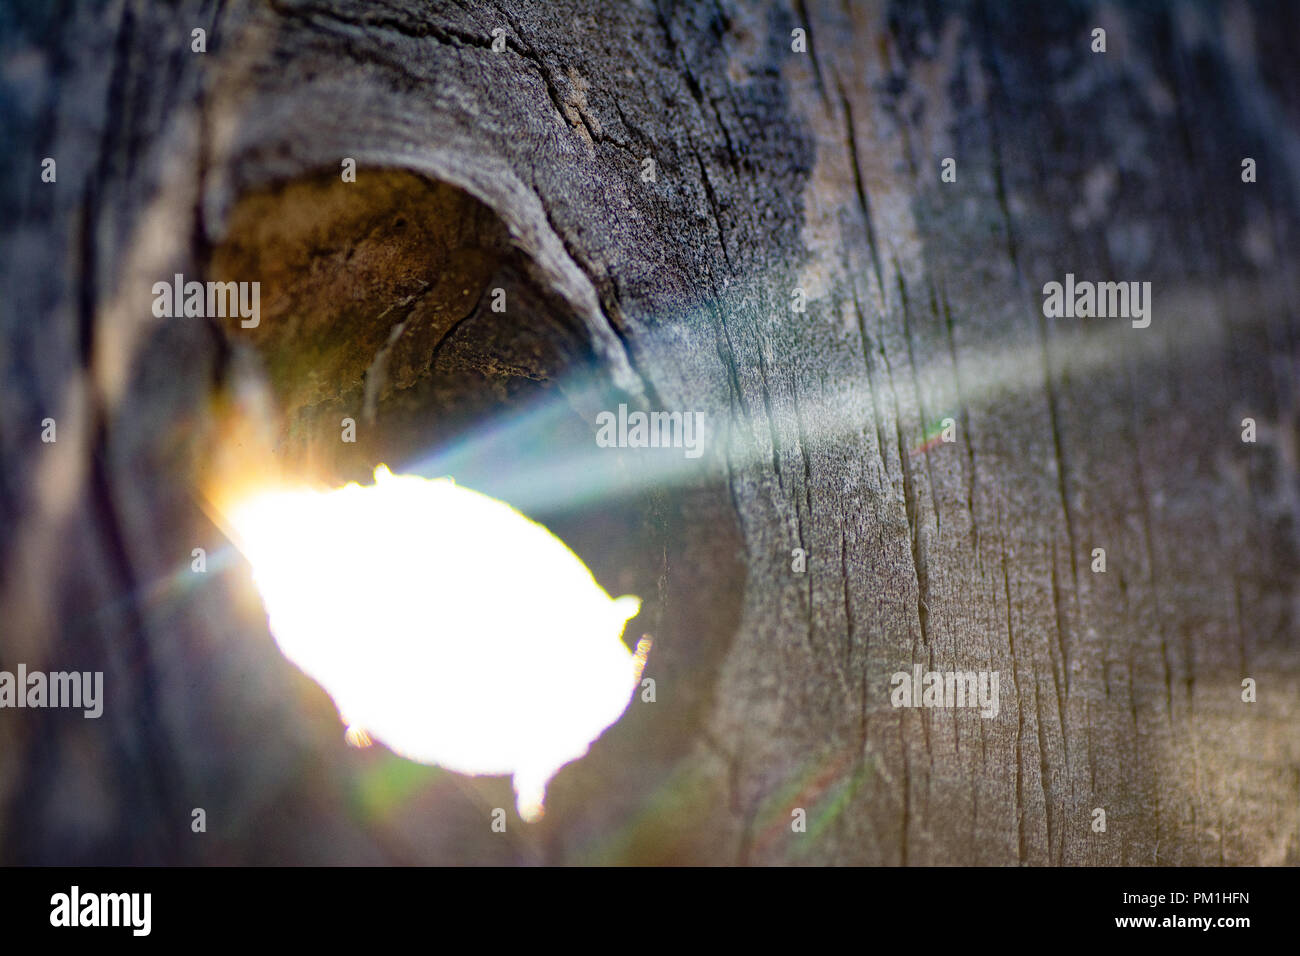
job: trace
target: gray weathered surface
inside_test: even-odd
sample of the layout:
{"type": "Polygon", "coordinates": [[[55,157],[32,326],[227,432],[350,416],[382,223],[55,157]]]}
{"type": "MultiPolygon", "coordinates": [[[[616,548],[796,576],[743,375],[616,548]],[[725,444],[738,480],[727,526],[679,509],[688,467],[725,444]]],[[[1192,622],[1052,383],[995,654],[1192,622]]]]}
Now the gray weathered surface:
{"type": "Polygon", "coordinates": [[[1097,864],[1296,863],[1300,858],[1300,646],[1297,631],[1296,207],[1300,199],[1295,11],[1282,4],[1184,4],[1133,12],[988,4],[519,3],[275,2],[266,4],[116,3],[62,18],[10,11],[2,55],[6,190],[0,246],[0,551],[3,664],[105,670],[112,690],[104,720],[0,712],[0,856],[13,861],[634,862],[1097,864]],[[411,449],[411,430],[445,409],[508,407],[589,360],[606,384],[642,407],[700,409],[722,424],[716,472],[603,515],[621,535],[571,529],[598,574],[645,583],[659,701],[634,710],[554,785],[545,822],[491,835],[486,808],[511,805],[505,782],[456,778],[345,749],[330,703],[275,652],[242,566],[192,582],[189,549],[222,545],[196,494],[230,438],[228,409],[259,348],[277,397],[309,408],[286,432],[302,451],[363,397],[367,370],[400,312],[413,331],[387,369],[406,378],[381,401],[370,457],[411,449]],[[258,332],[150,315],[152,282],[255,260],[291,302],[258,332]],[[1002,675],[1001,714],[890,708],[889,676],[918,662],[937,670],[994,668],[1002,675]],[[1064,276],[1153,282],[1154,322],[1043,319],[1041,284],[1064,276]],[[528,306],[514,331],[438,283],[448,272],[516,290],[528,306]],[[321,222],[301,256],[256,239],[259,222],[300,222],[310,207],[321,222]],[[295,370],[295,345],[335,355],[336,391],[295,370]],[[960,441],[914,455],[927,425],[951,413],[960,441]],[[285,181],[322,184],[309,203],[274,205],[285,181]],[[344,155],[358,159],[360,200],[332,181],[344,155]],[[39,160],[58,158],[58,184],[39,184],[39,160]],[[809,833],[790,833],[790,807],[808,808],[809,833]],[[209,54],[188,52],[193,26],[209,30],[209,54]],[[1245,414],[1261,422],[1259,444],[1239,442],[1245,414]],[[1088,52],[1094,25],[1108,28],[1109,53],[1088,52]],[[1259,183],[1240,182],[1241,156],[1259,160],[1259,183]],[[194,806],[208,809],[209,833],[188,832],[194,806]],[[58,443],[39,443],[44,416],[58,418],[58,443]],[[790,52],[793,28],[808,30],[810,55],[790,52]],[[809,574],[790,572],[792,548],[809,551],[809,574]],[[1259,703],[1239,702],[1244,676],[1259,682],[1259,703]],[[943,156],[957,158],[958,182],[938,181],[943,156]],[[1090,572],[1092,548],[1106,548],[1109,571],[1090,572]],[[807,314],[789,310],[795,286],[808,291],[807,314]],[[509,30],[506,53],[489,49],[496,26],[509,30]],[[1096,806],[1108,810],[1107,833],[1089,827],[1096,806]]]}

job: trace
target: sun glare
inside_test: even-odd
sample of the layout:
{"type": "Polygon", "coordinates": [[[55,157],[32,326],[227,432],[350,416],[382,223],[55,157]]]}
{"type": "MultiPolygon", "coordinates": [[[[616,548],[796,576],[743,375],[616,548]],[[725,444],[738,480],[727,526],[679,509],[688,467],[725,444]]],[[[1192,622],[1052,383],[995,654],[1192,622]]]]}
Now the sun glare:
{"type": "Polygon", "coordinates": [[[335,490],[281,489],[253,494],[223,509],[237,545],[249,561],[276,640],[285,655],[331,694],[353,744],[364,745],[372,738],[407,758],[468,774],[512,774],[519,813],[526,821],[539,818],[548,782],[563,765],[586,754],[590,743],[623,714],[639,681],[649,641],[630,653],[620,639],[624,626],[639,611],[640,599],[628,596],[611,599],[580,560],[560,539],[506,504],[446,480],[392,474],[381,465],[371,486],[352,484],[335,490]]]}

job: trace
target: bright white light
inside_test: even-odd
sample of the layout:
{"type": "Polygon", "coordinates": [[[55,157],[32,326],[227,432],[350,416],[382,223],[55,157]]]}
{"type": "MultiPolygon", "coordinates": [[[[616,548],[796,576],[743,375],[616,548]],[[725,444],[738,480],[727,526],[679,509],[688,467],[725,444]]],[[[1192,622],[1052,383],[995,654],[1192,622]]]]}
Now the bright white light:
{"type": "Polygon", "coordinates": [[[585,754],[591,742],[622,715],[641,677],[648,640],[632,655],[619,639],[627,621],[640,610],[638,597],[610,598],[581,561],[562,541],[506,504],[444,480],[392,474],[381,465],[372,486],[349,485],[333,491],[294,489],[259,493],[225,509],[237,543],[250,562],[275,637],[284,654],[330,693],[354,743],[368,734],[404,757],[468,774],[513,774],[519,812],[528,821],[541,815],[546,786],[561,766],[585,754]]]}

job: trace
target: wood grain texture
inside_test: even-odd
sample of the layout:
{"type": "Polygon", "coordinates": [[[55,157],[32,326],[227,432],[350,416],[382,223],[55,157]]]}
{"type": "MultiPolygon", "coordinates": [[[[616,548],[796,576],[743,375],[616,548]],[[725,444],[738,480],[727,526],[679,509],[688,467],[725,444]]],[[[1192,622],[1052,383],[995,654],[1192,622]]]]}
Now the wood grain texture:
{"type": "Polygon", "coordinates": [[[1296,252],[1300,173],[1297,11],[1284,3],[1077,4],[782,2],[247,2],[158,4],[128,0],[48,11],[5,10],[0,94],[8,151],[0,160],[0,664],[104,670],[112,695],[98,723],[51,712],[0,713],[0,858],[8,862],[772,863],[1066,865],[1300,863],[1296,252]],[[425,424],[554,392],[565,369],[584,367],[637,407],[702,410],[722,426],[716,472],[605,512],[583,540],[596,572],[646,582],[658,700],[633,710],[554,784],[545,821],[492,834],[489,808],[512,805],[506,780],[467,779],[346,749],[329,700],[277,654],[242,564],[177,585],[193,546],[222,546],[197,494],[248,387],[297,410],[298,449],[364,396],[366,376],[399,321],[416,331],[385,365],[393,383],[376,401],[377,440],[343,471],[415,442],[425,424]],[[211,321],[153,318],[151,283],[253,263],[284,298],[259,338],[211,321]],[[1043,318],[1041,285],[1065,276],[1153,282],[1153,323],[1043,318]],[[890,707],[889,677],[913,667],[1000,672],[1001,713],[890,707]],[[480,290],[504,283],[523,305],[510,326],[457,303],[450,272],[480,290]],[[959,441],[916,453],[934,420],[954,417],[959,441]],[[320,222],[287,245],[265,238],[296,229],[310,206],[320,222]],[[358,160],[357,194],[336,180],[343,156],[358,160]],[[58,158],[58,184],[39,183],[42,157],[58,158]],[[190,808],[207,809],[209,833],[190,833],[190,808]],[[1240,442],[1244,416],[1260,421],[1260,443],[1240,442]],[[1088,51],[1093,26],[1107,28],[1108,53],[1088,51]],[[192,28],[208,30],[208,54],[189,52],[192,28]],[[808,809],[809,833],[789,831],[794,806],[808,809]],[[1241,157],[1258,159],[1259,182],[1241,182],[1241,157]],[[43,417],[58,419],[58,443],[39,442],[43,417]],[[1259,703],[1240,702],[1242,678],[1258,681],[1259,703]],[[791,549],[808,551],[808,573],[791,572],[791,549]],[[809,54],[791,52],[793,29],[807,31],[809,54]],[[940,182],[939,160],[951,156],[958,181],[940,182]],[[1107,832],[1091,830],[1093,807],[1107,809],[1107,832]],[[1095,547],[1106,548],[1108,572],[1090,570],[1095,547]]]}

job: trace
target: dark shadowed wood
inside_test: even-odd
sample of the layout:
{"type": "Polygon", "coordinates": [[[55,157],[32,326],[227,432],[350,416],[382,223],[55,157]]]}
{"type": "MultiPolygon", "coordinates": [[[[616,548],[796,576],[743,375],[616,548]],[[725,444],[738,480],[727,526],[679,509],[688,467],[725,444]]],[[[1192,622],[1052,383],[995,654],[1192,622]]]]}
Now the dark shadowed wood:
{"type": "Polygon", "coordinates": [[[1174,3],[1094,10],[1080,4],[776,2],[239,2],[166,5],[130,0],[60,11],[3,10],[0,171],[0,665],[105,671],[105,716],[0,710],[0,858],[10,862],[642,862],[924,864],[1294,864],[1300,861],[1300,704],[1296,212],[1300,197],[1300,77],[1292,47],[1300,22],[1289,3],[1174,3]],[[491,807],[513,807],[508,780],[466,778],[346,746],[330,700],[277,653],[245,567],[207,515],[202,489],[260,450],[285,466],[341,480],[545,399],[573,409],[548,438],[559,449],[586,447],[596,412],[613,406],[704,411],[715,425],[712,453],[687,480],[546,517],[612,591],[641,593],[657,691],[554,780],[544,822],[490,832],[491,807]],[[177,273],[263,282],[262,325],[153,316],[151,287],[177,273]],[[891,707],[890,675],[913,668],[999,672],[1000,713],[891,707]],[[1151,281],[1152,321],[1044,318],[1042,285],[1065,278],[1151,281]],[[192,547],[228,556],[203,577],[188,571],[192,547]],[[926,443],[944,417],[956,421],[956,443],[926,443]],[[357,446],[337,443],[339,417],[358,420],[357,446]],[[487,305],[498,286],[514,305],[504,318],[487,305]],[[57,183],[40,183],[43,157],[57,158],[57,183]],[[808,833],[791,833],[792,808],[807,809],[808,833]],[[1257,159],[1258,183],[1242,183],[1241,158],[1257,159]],[[207,810],[208,833],[190,832],[193,807],[207,810]],[[1240,441],[1245,416],[1260,424],[1257,444],[1240,441]],[[1107,53],[1089,51],[1095,26],[1107,29],[1107,53]],[[357,160],[357,183],[339,180],[343,157],[357,160]],[[206,29],[208,53],[190,52],[193,28],[206,29]],[[57,419],[57,443],[41,443],[43,418],[57,419]],[[1258,703],[1240,701],[1244,677],[1258,682],[1258,703]]]}

